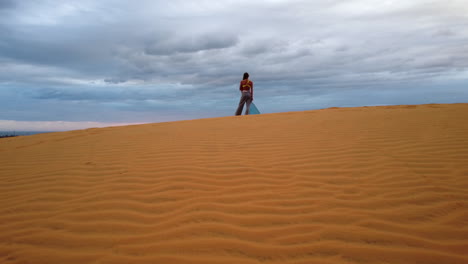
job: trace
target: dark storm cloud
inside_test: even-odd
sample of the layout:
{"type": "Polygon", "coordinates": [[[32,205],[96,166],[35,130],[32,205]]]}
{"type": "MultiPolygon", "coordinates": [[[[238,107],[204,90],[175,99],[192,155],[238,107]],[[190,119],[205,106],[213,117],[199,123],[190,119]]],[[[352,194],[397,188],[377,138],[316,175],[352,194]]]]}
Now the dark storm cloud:
{"type": "Polygon", "coordinates": [[[14,0],[0,0],[0,11],[6,9],[10,9],[16,6],[16,1],[14,0]]]}
{"type": "Polygon", "coordinates": [[[112,44],[109,39],[95,39],[95,35],[102,33],[98,30],[91,28],[88,32],[86,29],[64,28],[33,26],[28,25],[23,27],[21,32],[15,32],[10,30],[9,34],[5,34],[0,44],[0,56],[4,58],[17,61],[26,64],[60,67],[76,71],[85,75],[93,76],[105,73],[115,69],[117,63],[112,56],[112,52],[109,48],[112,44]]]}
{"type": "Polygon", "coordinates": [[[103,82],[110,84],[118,84],[125,83],[126,81],[125,79],[121,78],[108,78],[103,80],[105,81],[103,82]]]}
{"type": "Polygon", "coordinates": [[[68,89],[52,88],[36,89],[30,92],[30,97],[38,99],[49,99],[69,101],[90,101],[99,102],[132,101],[143,101],[151,99],[154,99],[170,101],[175,101],[181,98],[177,97],[185,97],[193,94],[193,90],[185,90],[177,91],[177,96],[173,93],[162,92],[155,89],[130,89],[123,87],[110,87],[106,88],[100,87],[76,86],[68,89]]]}
{"type": "Polygon", "coordinates": [[[155,42],[150,44],[146,47],[145,52],[150,55],[172,55],[176,53],[190,53],[208,50],[228,48],[236,45],[238,41],[236,36],[222,35],[217,33],[215,34],[210,34],[199,36],[191,37],[187,37],[167,39],[167,38],[155,41],[155,42]]]}

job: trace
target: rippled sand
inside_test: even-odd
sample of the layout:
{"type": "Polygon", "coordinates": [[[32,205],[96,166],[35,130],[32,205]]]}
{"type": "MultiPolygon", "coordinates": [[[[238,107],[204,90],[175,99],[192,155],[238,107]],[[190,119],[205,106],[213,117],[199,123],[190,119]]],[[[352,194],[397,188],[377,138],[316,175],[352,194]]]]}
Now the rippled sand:
{"type": "Polygon", "coordinates": [[[468,104],[435,105],[341,108],[299,112],[218,118],[76,131],[0,139],[0,263],[333,263],[468,263],[468,104]]]}

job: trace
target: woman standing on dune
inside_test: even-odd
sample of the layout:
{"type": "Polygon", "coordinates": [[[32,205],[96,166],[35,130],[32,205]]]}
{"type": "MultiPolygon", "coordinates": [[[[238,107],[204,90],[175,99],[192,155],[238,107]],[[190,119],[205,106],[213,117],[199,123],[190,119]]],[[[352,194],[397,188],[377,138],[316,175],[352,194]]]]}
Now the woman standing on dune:
{"type": "Polygon", "coordinates": [[[252,81],[248,79],[249,75],[246,71],[243,76],[243,80],[240,83],[239,89],[241,92],[241,96],[239,104],[235,115],[241,115],[243,109],[245,103],[246,105],[246,109],[245,114],[248,115],[250,111],[250,106],[253,100],[253,83],[252,81]]]}

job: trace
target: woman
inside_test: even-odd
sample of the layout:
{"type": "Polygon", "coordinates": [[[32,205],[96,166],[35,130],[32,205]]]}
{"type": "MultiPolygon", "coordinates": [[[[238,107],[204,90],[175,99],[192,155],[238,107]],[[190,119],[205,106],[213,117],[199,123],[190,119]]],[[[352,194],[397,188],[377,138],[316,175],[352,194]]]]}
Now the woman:
{"type": "Polygon", "coordinates": [[[249,74],[247,72],[243,74],[243,79],[240,83],[239,89],[241,92],[241,96],[239,104],[236,113],[236,115],[241,115],[243,109],[245,103],[246,105],[246,109],[245,114],[248,115],[250,110],[250,106],[253,100],[253,82],[248,79],[249,78],[249,74]]]}

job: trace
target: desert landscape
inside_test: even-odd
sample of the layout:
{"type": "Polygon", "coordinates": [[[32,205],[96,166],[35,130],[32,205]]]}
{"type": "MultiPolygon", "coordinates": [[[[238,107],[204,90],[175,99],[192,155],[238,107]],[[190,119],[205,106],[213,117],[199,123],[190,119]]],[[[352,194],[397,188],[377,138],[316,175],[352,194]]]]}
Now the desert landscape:
{"type": "Polygon", "coordinates": [[[201,263],[435,263],[468,263],[468,104],[429,104],[344,108],[216,118],[70,131],[0,139],[0,263],[201,263]]]}

